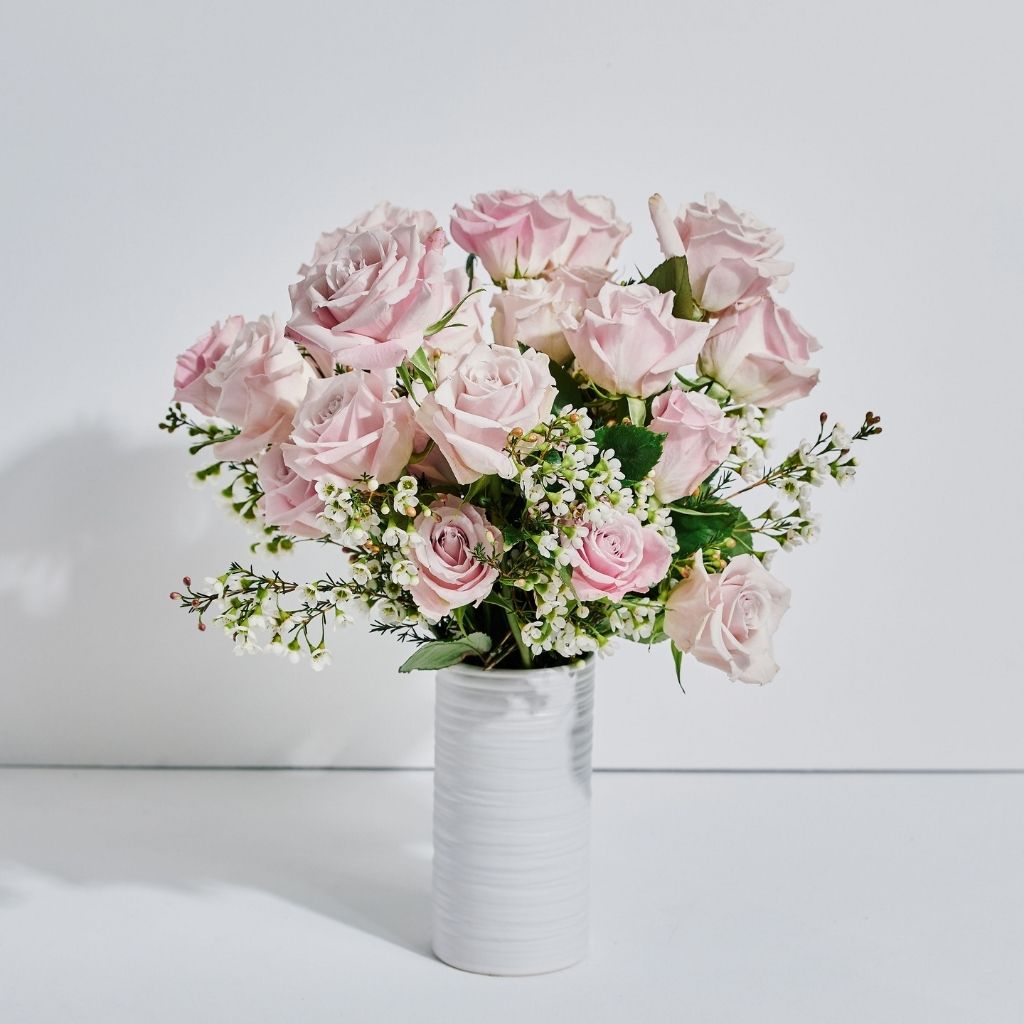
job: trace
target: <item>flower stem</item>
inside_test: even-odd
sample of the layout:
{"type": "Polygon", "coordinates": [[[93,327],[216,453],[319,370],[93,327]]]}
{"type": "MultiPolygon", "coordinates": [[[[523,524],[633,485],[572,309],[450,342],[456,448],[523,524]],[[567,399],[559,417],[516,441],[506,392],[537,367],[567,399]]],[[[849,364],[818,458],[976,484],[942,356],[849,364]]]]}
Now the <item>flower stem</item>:
{"type": "Polygon", "coordinates": [[[505,610],[506,619],[510,628],[511,634],[514,640],[524,667],[531,668],[533,661],[533,656],[530,650],[523,641],[520,626],[515,612],[510,609],[505,610]]]}

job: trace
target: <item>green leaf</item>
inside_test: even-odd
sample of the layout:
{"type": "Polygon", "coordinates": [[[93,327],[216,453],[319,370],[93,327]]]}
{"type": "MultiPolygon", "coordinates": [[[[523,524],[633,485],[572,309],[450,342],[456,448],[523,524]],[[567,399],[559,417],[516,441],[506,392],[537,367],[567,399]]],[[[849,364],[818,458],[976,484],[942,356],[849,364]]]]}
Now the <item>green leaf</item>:
{"type": "Polygon", "coordinates": [[[465,264],[465,269],[468,281],[468,290],[473,291],[473,286],[475,274],[475,266],[476,258],[475,254],[470,253],[467,257],[465,264]]]}
{"type": "Polygon", "coordinates": [[[485,290],[481,288],[470,292],[459,301],[453,308],[448,311],[437,321],[426,328],[424,332],[424,337],[428,338],[432,337],[449,325],[463,304],[476,294],[481,293],[485,290]]]}
{"type": "Polygon", "coordinates": [[[549,370],[555,382],[557,390],[556,404],[559,409],[569,406],[577,409],[586,407],[587,401],[578,383],[566,367],[553,360],[549,360],[549,370]]]}
{"type": "Polygon", "coordinates": [[[652,271],[643,282],[653,286],[663,293],[673,292],[675,296],[672,312],[674,316],[681,319],[696,320],[700,319],[696,306],[693,300],[691,283],[689,278],[687,260],[685,256],[675,256],[666,260],[652,271]]]}
{"type": "Polygon", "coordinates": [[[512,547],[526,539],[528,535],[522,528],[511,524],[508,524],[502,527],[502,532],[504,544],[507,549],[512,547]]]}
{"type": "Polygon", "coordinates": [[[626,399],[630,420],[635,426],[642,427],[646,424],[647,411],[646,402],[642,398],[627,396],[626,399]]]}
{"type": "Polygon", "coordinates": [[[429,383],[433,383],[434,379],[432,369],[430,365],[428,357],[423,347],[419,346],[410,358],[410,363],[426,378],[429,383]]]}
{"type": "Polygon", "coordinates": [[[679,547],[677,558],[684,558],[698,550],[716,547],[732,535],[743,514],[739,508],[725,502],[709,501],[698,507],[673,507],[670,512],[679,547]]]}
{"type": "Polygon", "coordinates": [[[514,608],[510,601],[498,593],[492,592],[484,599],[483,604],[487,604],[499,607],[508,612],[514,612],[514,608]]]}
{"type": "Polygon", "coordinates": [[[661,456],[664,444],[664,436],[642,427],[622,423],[612,426],[599,428],[595,433],[595,441],[601,450],[613,449],[620,462],[626,482],[632,484],[640,480],[650,472],[661,456]]]}
{"type": "Polygon", "coordinates": [[[467,658],[482,655],[491,649],[491,639],[487,634],[476,632],[454,641],[430,641],[419,647],[399,668],[399,672],[406,673],[418,670],[435,670],[445,668],[461,662],[467,658]]]}
{"type": "Polygon", "coordinates": [[[671,644],[671,650],[674,663],[677,682],[681,689],[685,694],[685,690],[682,686],[681,679],[681,674],[683,657],[683,653],[676,645],[674,641],[671,644]]]}
{"type": "Polygon", "coordinates": [[[736,542],[734,547],[727,550],[727,557],[733,557],[739,554],[754,554],[753,539],[753,529],[748,517],[740,510],[733,528],[732,539],[736,542]]]}

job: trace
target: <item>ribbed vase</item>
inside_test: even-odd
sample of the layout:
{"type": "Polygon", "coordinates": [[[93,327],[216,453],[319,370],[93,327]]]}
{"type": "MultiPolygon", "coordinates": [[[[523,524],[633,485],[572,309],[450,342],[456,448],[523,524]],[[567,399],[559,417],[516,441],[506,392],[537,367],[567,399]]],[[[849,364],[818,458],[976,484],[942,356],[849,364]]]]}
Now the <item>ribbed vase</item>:
{"type": "Polygon", "coordinates": [[[589,926],[590,795],[594,670],[594,659],[574,665],[550,669],[487,671],[461,665],[438,672],[436,688],[434,800],[433,952],[453,967],[482,974],[519,975],[546,973],[568,967],[586,956],[589,926]]]}

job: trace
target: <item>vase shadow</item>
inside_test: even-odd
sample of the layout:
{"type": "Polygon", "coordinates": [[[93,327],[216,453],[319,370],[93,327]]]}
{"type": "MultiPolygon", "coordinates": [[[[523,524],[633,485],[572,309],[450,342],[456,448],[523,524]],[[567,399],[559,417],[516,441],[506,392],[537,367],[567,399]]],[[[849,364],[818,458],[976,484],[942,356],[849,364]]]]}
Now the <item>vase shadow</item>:
{"type": "Polygon", "coordinates": [[[200,898],[219,889],[241,888],[259,891],[427,957],[430,953],[430,773],[119,770],[6,770],[0,772],[0,808],[5,826],[0,837],[0,903],[20,900],[20,878],[27,872],[74,886],[121,886],[174,889],[200,898]]]}
{"type": "Polygon", "coordinates": [[[201,588],[205,577],[222,572],[235,558],[300,581],[341,569],[339,553],[310,544],[277,558],[248,552],[254,536],[220,506],[216,487],[190,491],[187,476],[199,466],[186,455],[184,439],[161,437],[151,445],[129,447],[107,428],[93,427],[47,439],[0,470],[0,567],[0,764],[217,765],[345,766],[430,764],[433,702],[429,677],[396,672],[408,652],[390,637],[374,636],[362,621],[328,633],[336,662],[322,674],[271,656],[235,658],[230,640],[215,626],[200,636],[192,619],[167,598],[188,572],[201,588]]]}
{"type": "MultiPolygon", "coordinates": [[[[433,696],[428,677],[397,676],[402,646],[357,626],[336,634],[336,664],[323,674],[270,657],[236,658],[217,629],[202,638],[166,597],[185,571],[211,575],[245,552],[250,539],[207,493],[189,492],[186,474],[195,469],[175,437],[132,448],[108,428],[92,426],[43,440],[0,469],[0,580],[0,765],[106,765],[317,766],[429,764],[433,696]]],[[[371,802],[356,772],[209,772],[200,781],[193,772],[24,772],[0,769],[0,899],[18,899],[17,871],[37,871],[74,884],[169,886],[197,892],[211,885],[258,889],[419,952],[426,952],[429,935],[430,775],[380,778],[371,802]]],[[[303,579],[322,551],[295,554],[287,567],[303,579]]]]}

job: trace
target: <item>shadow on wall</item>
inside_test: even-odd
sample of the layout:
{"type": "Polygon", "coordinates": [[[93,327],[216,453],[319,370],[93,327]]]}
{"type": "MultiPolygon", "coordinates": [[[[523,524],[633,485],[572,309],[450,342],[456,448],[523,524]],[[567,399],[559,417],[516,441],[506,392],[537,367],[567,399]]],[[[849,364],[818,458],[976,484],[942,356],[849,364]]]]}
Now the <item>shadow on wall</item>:
{"type": "MultiPolygon", "coordinates": [[[[398,676],[396,668],[404,656],[401,646],[354,625],[333,634],[334,667],[320,674],[274,657],[235,657],[229,639],[213,629],[200,636],[193,621],[167,598],[186,572],[198,580],[222,572],[233,558],[246,559],[251,535],[218,505],[213,488],[198,492],[188,487],[188,473],[196,467],[176,437],[150,447],[127,449],[106,429],[92,428],[46,441],[0,473],[0,491],[4,496],[0,541],[0,640],[4,654],[0,675],[0,763],[177,764],[431,764],[432,684],[428,675],[398,676]]],[[[274,561],[284,572],[303,579],[323,568],[324,550],[317,548],[274,561]]]]}
{"type": "Polygon", "coordinates": [[[38,883],[171,889],[204,898],[228,887],[260,891],[424,955],[429,955],[431,774],[230,772],[7,772],[0,775],[0,804],[5,825],[0,836],[0,906],[28,898],[38,883]]]}

